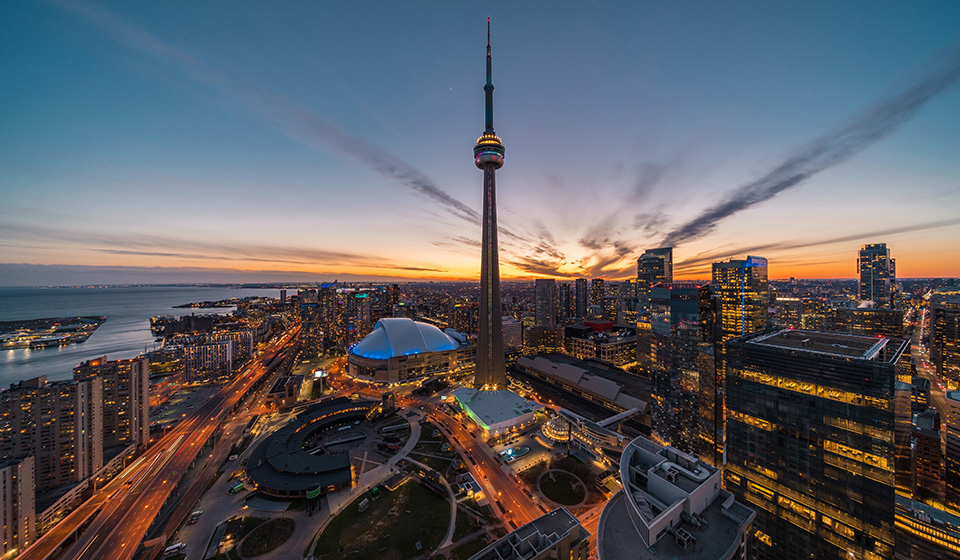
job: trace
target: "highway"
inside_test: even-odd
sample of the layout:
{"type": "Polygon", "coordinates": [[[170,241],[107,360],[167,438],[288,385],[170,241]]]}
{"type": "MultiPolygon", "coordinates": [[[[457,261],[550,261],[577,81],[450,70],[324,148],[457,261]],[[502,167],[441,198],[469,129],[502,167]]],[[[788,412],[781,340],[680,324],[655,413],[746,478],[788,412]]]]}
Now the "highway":
{"type": "Polygon", "coordinates": [[[282,351],[296,334],[298,329],[292,329],[267,346],[264,352],[193,414],[182,421],[139,459],[47,534],[19,556],[26,560],[46,560],[56,553],[62,542],[87,520],[96,509],[102,508],[82,536],[67,552],[65,558],[88,560],[97,559],[128,559],[132,557],[161,507],[222,419],[267,371],[265,364],[282,351]]]}

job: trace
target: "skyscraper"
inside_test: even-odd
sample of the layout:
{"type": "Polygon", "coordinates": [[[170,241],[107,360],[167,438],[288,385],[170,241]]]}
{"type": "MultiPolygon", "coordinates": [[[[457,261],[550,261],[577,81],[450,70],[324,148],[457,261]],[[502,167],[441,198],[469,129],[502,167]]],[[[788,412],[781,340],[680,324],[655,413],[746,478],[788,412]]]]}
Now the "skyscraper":
{"type": "Polygon", "coordinates": [[[578,278],[575,283],[575,318],[582,319],[586,318],[588,304],[587,289],[587,280],[583,278],[578,278]]]}
{"type": "Polygon", "coordinates": [[[573,305],[571,295],[571,288],[569,283],[563,283],[559,285],[559,307],[558,316],[565,319],[571,317],[573,314],[573,305]]]}
{"type": "Polygon", "coordinates": [[[672,246],[664,248],[648,249],[637,259],[637,295],[639,302],[638,312],[642,316],[650,312],[650,288],[659,283],[673,283],[673,277],[672,246]]]}
{"type": "Polygon", "coordinates": [[[894,297],[896,289],[896,281],[895,260],[890,257],[890,251],[884,242],[875,244],[866,244],[861,247],[857,263],[859,275],[859,296],[861,301],[873,301],[875,307],[882,308],[894,307],[894,297]]]}
{"type": "Polygon", "coordinates": [[[488,18],[488,38],[486,62],[485,107],[485,129],[474,149],[475,165],[484,172],[484,187],[482,229],[481,283],[479,329],[475,383],[477,390],[486,387],[504,387],[506,383],[500,295],[495,173],[503,164],[505,151],[500,139],[495,134],[493,123],[493,107],[492,60],[490,41],[490,23],[488,18]]]}
{"type": "Polygon", "coordinates": [[[716,348],[715,352],[716,368],[715,388],[717,395],[717,408],[716,412],[717,426],[716,457],[722,457],[724,448],[724,427],[725,411],[726,343],[733,338],[757,332],[765,327],[768,315],[768,280],[767,259],[748,255],[747,259],[713,263],[711,288],[716,300],[714,304],[717,315],[715,335],[716,348]]]}
{"type": "Polygon", "coordinates": [[[602,309],[604,303],[605,291],[603,278],[596,278],[591,280],[591,287],[590,304],[598,306],[602,309]]]}
{"type": "Polygon", "coordinates": [[[697,455],[714,466],[718,464],[714,456],[715,426],[714,356],[712,340],[712,306],[709,285],[696,283],[656,284],[651,291],[651,375],[653,382],[651,398],[652,433],[660,443],[697,455]]]}
{"type": "Polygon", "coordinates": [[[909,341],[851,334],[790,329],[732,339],[727,346],[726,488],[757,510],[757,559],[802,559],[893,558],[895,475],[895,382],[909,367],[903,359],[909,341]]]}
{"type": "Polygon", "coordinates": [[[557,313],[556,296],[557,294],[556,283],[554,279],[535,279],[535,326],[553,327],[557,325],[557,313]]]}

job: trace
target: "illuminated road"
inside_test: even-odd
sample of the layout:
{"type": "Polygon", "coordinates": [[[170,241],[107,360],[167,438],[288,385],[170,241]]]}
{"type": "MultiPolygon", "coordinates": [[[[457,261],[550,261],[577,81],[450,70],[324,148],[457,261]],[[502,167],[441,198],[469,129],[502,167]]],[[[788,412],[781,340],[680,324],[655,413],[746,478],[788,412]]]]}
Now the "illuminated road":
{"type": "Polygon", "coordinates": [[[941,420],[945,421],[946,408],[944,391],[941,387],[942,380],[937,377],[936,372],[931,366],[928,361],[927,348],[921,344],[922,339],[926,329],[927,319],[927,310],[924,310],[918,325],[915,329],[911,341],[911,354],[913,362],[917,369],[918,374],[922,377],[927,378],[930,382],[930,394],[931,406],[937,409],[941,416],[941,420]]]}
{"type": "Polygon", "coordinates": [[[540,516],[545,513],[520,486],[520,482],[503,471],[498,461],[493,458],[493,452],[485,442],[481,442],[457,420],[440,407],[429,401],[410,400],[411,404],[424,407],[435,423],[443,427],[452,437],[452,441],[467,459],[464,463],[479,484],[484,487],[496,515],[518,527],[540,516]],[[500,503],[505,511],[500,511],[496,504],[500,503]]]}
{"type": "MultiPolygon", "coordinates": [[[[505,522],[517,527],[535,519],[545,513],[531,496],[521,488],[522,483],[501,470],[499,462],[493,458],[494,453],[485,442],[480,440],[442,407],[433,402],[410,395],[396,395],[397,407],[422,408],[430,415],[434,423],[446,431],[455,447],[463,455],[464,464],[484,490],[490,500],[493,513],[505,522]],[[503,512],[497,507],[497,501],[503,506],[503,512]]],[[[346,375],[346,358],[338,359],[329,369],[331,385],[337,387],[339,394],[347,395],[354,393],[377,399],[381,397],[383,390],[375,385],[360,382],[346,375]]]]}
{"type": "MultiPolygon", "coordinates": [[[[83,536],[68,552],[65,558],[89,559],[128,559],[132,557],[156,515],[207,440],[223,418],[263,375],[267,370],[264,364],[279,353],[298,332],[294,328],[268,346],[266,350],[215,396],[202,405],[193,415],[182,421],[139,459],[80,509],[91,507],[98,502],[102,504],[109,497],[110,503],[102,509],[83,536]]],[[[28,560],[44,560],[57,550],[61,542],[88,518],[91,510],[87,509],[87,516],[70,516],[19,557],[28,560]]]]}

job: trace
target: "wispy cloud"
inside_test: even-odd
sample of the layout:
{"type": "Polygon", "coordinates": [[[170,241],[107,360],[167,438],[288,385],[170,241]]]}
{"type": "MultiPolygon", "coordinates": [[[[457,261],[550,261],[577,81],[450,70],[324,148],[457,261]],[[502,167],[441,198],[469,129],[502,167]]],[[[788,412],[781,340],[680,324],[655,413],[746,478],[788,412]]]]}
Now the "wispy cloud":
{"type": "Polygon", "coordinates": [[[900,234],[960,225],[960,218],[927,223],[917,224],[827,238],[766,243],[707,252],[679,261],[675,265],[675,272],[689,272],[704,269],[706,265],[735,257],[740,257],[765,251],[783,251],[810,248],[857,241],[866,242],[870,240],[900,234]]]}
{"type": "Polygon", "coordinates": [[[265,263],[284,265],[339,267],[430,272],[447,272],[435,267],[417,267],[395,262],[383,256],[337,251],[330,251],[294,246],[218,243],[191,239],[125,232],[121,233],[91,232],[52,227],[42,227],[26,224],[0,224],[0,238],[11,240],[23,239],[31,242],[36,249],[54,247],[58,250],[86,250],[105,254],[173,258],[208,262],[265,263]]]}
{"type": "Polygon", "coordinates": [[[78,0],[60,0],[59,4],[78,13],[125,44],[157,58],[186,73],[196,80],[216,90],[266,119],[274,129],[291,138],[314,148],[323,147],[352,158],[379,175],[408,187],[421,196],[438,204],[462,219],[478,224],[480,220],[477,212],[439,187],[422,172],[381,147],[350,133],[278,92],[268,88],[242,81],[212,66],[189,53],[160,39],[142,27],[103,7],[78,0]]]}
{"type": "Polygon", "coordinates": [[[844,162],[892,133],[911,119],[924,104],[954,84],[960,77],[960,52],[952,52],[936,70],[889,99],[882,102],[842,128],[813,141],[785,160],[764,176],[729,193],[722,202],[672,230],[661,242],[661,246],[674,246],[707,235],[722,221],[744,210],[773,198],[783,192],[800,185],[815,175],[844,162]]]}
{"type": "Polygon", "coordinates": [[[0,286],[65,286],[138,284],[227,283],[274,283],[315,282],[338,280],[349,281],[404,281],[410,278],[386,274],[366,274],[335,272],[309,272],[294,270],[249,270],[237,268],[179,267],[101,266],[87,265],[47,265],[8,263],[0,263],[0,286]]]}

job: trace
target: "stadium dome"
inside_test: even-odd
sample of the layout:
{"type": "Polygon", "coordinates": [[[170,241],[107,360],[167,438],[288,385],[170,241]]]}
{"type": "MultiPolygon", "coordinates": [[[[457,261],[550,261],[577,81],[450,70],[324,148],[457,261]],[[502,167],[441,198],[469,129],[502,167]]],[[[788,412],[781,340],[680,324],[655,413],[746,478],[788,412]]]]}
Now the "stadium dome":
{"type": "Polygon", "coordinates": [[[459,343],[436,327],[425,323],[416,322],[408,318],[385,318],[379,320],[371,333],[353,347],[350,352],[362,357],[382,360],[397,356],[452,350],[460,347],[459,343]]]}

